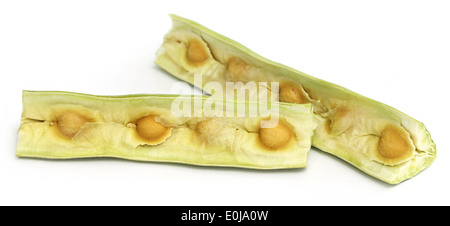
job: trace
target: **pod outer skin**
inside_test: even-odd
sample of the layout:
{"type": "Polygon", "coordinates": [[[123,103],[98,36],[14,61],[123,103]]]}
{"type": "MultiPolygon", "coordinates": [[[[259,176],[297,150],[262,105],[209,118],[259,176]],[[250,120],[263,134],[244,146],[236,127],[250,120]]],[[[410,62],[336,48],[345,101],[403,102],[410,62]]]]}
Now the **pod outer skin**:
{"type": "MultiPolygon", "coordinates": [[[[394,108],[356,93],[340,86],[311,76],[284,65],[266,59],[242,45],[195,22],[175,15],[170,15],[173,23],[172,30],[168,32],[168,36],[173,32],[182,31],[193,34],[199,37],[206,43],[215,59],[219,59],[223,55],[232,54],[261,69],[275,74],[278,79],[297,83],[315,97],[317,105],[313,104],[314,111],[320,123],[315,131],[312,142],[313,146],[323,151],[339,157],[368,174],[390,184],[396,184],[413,177],[432,164],[436,157],[436,146],[423,123],[416,120],[394,108]],[[366,154],[374,151],[373,140],[379,139],[380,128],[387,125],[394,125],[407,131],[414,145],[414,152],[413,157],[404,162],[393,165],[381,163],[375,159],[372,154],[366,154]],[[347,135],[345,130],[339,131],[339,123],[332,124],[338,128],[331,128],[333,132],[329,132],[330,128],[329,124],[330,116],[335,110],[339,110],[339,106],[344,106],[357,113],[353,117],[353,127],[347,135]],[[364,130],[372,130],[368,132],[364,130]]],[[[190,83],[200,88],[204,88],[202,84],[195,84],[192,76],[193,72],[181,66],[168,54],[163,45],[158,52],[155,63],[174,76],[190,83]]],[[[212,80],[217,80],[221,75],[211,74],[212,80]]]]}
{"type": "MultiPolygon", "coordinates": [[[[23,157],[58,159],[89,158],[98,157],[112,157],[140,161],[180,163],[195,165],[248,168],[255,169],[269,169],[302,168],[306,166],[307,159],[311,144],[313,132],[317,125],[310,105],[266,103],[278,107],[278,116],[291,124],[296,135],[288,147],[280,150],[267,150],[260,144],[257,131],[261,117],[224,117],[206,116],[202,114],[192,117],[181,115],[174,115],[171,108],[174,101],[199,101],[200,107],[194,105],[193,112],[204,113],[202,106],[208,101],[214,100],[208,96],[152,95],[98,96],[77,93],[54,91],[23,91],[23,102],[22,123],[20,128],[16,156],[23,157]],[[137,135],[136,120],[150,114],[158,114],[158,120],[166,126],[172,128],[171,133],[157,144],[150,144],[137,135]],[[64,137],[58,130],[58,116],[65,112],[74,112],[86,118],[87,123],[72,137],[64,137]],[[201,140],[195,127],[196,123],[209,119],[215,119],[223,122],[223,128],[211,128],[212,135],[205,140],[201,140]]],[[[215,105],[231,103],[237,107],[231,111],[237,111],[239,106],[249,107],[256,106],[262,103],[243,101],[232,101],[216,100],[215,105]]],[[[225,105],[222,111],[226,111],[225,105]]]]}

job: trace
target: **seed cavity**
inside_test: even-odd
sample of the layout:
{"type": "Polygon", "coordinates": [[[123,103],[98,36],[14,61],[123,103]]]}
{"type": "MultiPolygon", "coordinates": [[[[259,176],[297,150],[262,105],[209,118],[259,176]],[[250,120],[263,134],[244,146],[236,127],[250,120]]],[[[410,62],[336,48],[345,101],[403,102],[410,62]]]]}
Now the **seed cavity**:
{"type": "Polygon", "coordinates": [[[308,103],[308,99],[304,93],[302,92],[302,88],[290,83],[283,83],[285,84],[280,84],[279,93],[279,100],[282,102],[295,103],[299,104],[308,103]]]}
{"type": "Polygon", "coordinates": [[[223,147],[227,149],[232,149],[234,147],[238,129],[222,118],[209,118],[203,120],[196,123],[194,129],[198,138],[200,142],[215,146],[219,146],[223,147]]]}
{"type": "Polygon", "coordinates": [[[377,149],[378,153],[381,158],[383,162],[389,165],[395,165],[400,163],[412,157],[413,153],[415,149],[411,140],[409,136],[405,130],[401,127],[387,126],[382,132],[378,144],[377,149]]]}
{"type": "Polygon", "coordinates": [[[328,113],[329,121],[329,133],[335,136],[338,136],[346,132],[351,130],[354,126],[354,122],[353,119],[355,118],[355,114],[358,114],[352,110],[346,107],[335,107],[328,113]]]}
{"type": "Polygon", "coordinates": [[[196,39],[192,39],[188,44],[187,49],[187,57],[190,63],[196,66],[199,66],[205,63],[209,57],[207,46],[202,42],[196,39]]]}
{"type": "Polygon", "coordinates": [[[289,143],[293,136],[293,133],[291,129],[285,122],[281,121],[279,121],[278,125],[272,128],[260,128],[259,133],[259,137],[261,142],[267,147],[271,149],[277,149],[282,147],[289,143]]]}
{"type": "Polygon", "coordinates": [[[57,122],[56,123],[61,134],[67,137],[71,138],[75,136],[79,131],[88,121],[88,119],[81,115],[77,113],[71,112],[65,112],[57,118],[57,122]]]}
{"type": "Polygon", "coordinates": [[[172,129],[173,128],[164,126],[162,123],[155,121],[156,116],[152,115],[148,115],[141,118],[137,120],[136,125],[136,130],[139,136],[144,139],[147,143],[152,144],[157,144],[163,142],[171,133],[172,129]]]}
{"type": "Polygon", "coordinates": [[[210,143],[214,143],[215,140],[219,140],[220,136],[225,132],[227,126],[225,124],[222,120],[214,119],[215,118],[211,118],[209,119],[203,120],[199,122],[195,125],[195,130],[198,136],[202,141],[206,141],[210,143]]]}
{"type": "Polygon", "coordinates": [[[235,80],[241,81],[245,80],[246,75],[249,68],[249,65],[241,59],[234,57],[229,60],[227,68],[229,72],[235,80]]]}
{"type": "Polygon", "coordinates": [[[213,135],[213,134],[217,133],[217,132],[222,126],[217,120],[207,119],[208,120],[204,120],[197,123],[195,129],[197,133],[201,136],[213,135]]]}

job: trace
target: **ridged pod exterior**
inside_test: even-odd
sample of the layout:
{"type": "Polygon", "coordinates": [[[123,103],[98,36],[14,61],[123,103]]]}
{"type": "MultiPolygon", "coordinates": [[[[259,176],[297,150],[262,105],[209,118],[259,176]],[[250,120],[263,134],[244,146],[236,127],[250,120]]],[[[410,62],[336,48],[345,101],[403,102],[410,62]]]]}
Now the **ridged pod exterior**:
{"type": "Polygon", "coordinates": [[[51,91],[23,91],[23,110],[16,155],[22,157],[61,159],[102,157],[111,157],[142,161],[183,163],[196,165],[234,167],[261,169],[299,168],[306,166],[308,153],[310,149],[313,132],[317,124],[314,120],[311,105],[254,102],[217,99],[207,96],[143,95],[111,96],[98,96],[75,93],[51,91]],[[277,118],[279,124],[261,127],[261,122],[277,118]],[[263,108],[269,111],[259,110],[251,116],[249,109],[260,109],[261,104],[268,104],[263,108]],[[239,109],[244,109],[245,114],[238,114],[239,109]]]}
{"type": "MultiPolygon", "coordinates": [[[[358,94],[340,86],[311,76],[281,64],[273,62],[260,56],[242,45],[207,28],[197,23],[175,15],[171,15],[173,26],[164,39],[162,46],[158,52],[155,63],[174,76],[202,88],[208,92],[207,84],[215,81],[224,86],[228,82],[268,82],[278,82],[279,86],[278,92],[271,95],[272,99],[292,103],[310,103],[319,122],[313,138],[313,145],[319,149],[339,157],[370,175],[388,183],[397,184],[416,175],[430,165],[436,157],[436,147],[428,131],[422,123],[391,107],[358,94]],[[202,84],[194,84],[194,74],[202,74],[202,84]]],[[[271,86],[267,84],[267,89],[271,91],[271,86]]]]}

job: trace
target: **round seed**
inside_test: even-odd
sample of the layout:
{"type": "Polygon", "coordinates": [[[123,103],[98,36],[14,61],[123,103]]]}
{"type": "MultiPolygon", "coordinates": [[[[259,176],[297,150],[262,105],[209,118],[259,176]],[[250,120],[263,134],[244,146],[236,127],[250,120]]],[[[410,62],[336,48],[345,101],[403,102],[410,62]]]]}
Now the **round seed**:
{"type": "Polygon", "coordinates": [[[276,126],[272,128],[260,128],[259,133],[259,137],[262,143],[266,146],[272,149],[276,149],[281,147],[287,144],[291,139],[293,135],[293,133],[289,127],[284,123],[280,121],[277,126],[276,126]]]}
{"type": "Polygon", "coordinates": [[[70,138],[74,137],[85,124],[85,123],[89,121],[84,117],[76,113],[72,112],[66,112],[58,117],[57,120],[57,125],[60,132],[65,136],[70,138]]]}
{"type": "Polygon", "coordinates": [[[301,88],[296,86],[297,85],[289,84],[282,84],[284,85],[280,85],[279,94],[279,100],[282,102],[295,103],[299,104],[304,103],[308,103],[308,101],[301,90],[301,88]]]}
{"type": "Polygon", "coordinates": [[[377,161],[386,165],[394,166],[402,163],[412,158],[414,154],[415,147],[408,133],[401,127],[389,125],[390,126],[385,127],[380,136],[378,144],[376,149],[377,161]]]}
{"type": "Polygon", "coordinates": [[[151,142],[152,141],[156,141],[162,139],[160,138],[164,138],[170,133],[171,129],[170,127],[166,127],[162,124],[159,122],[155,121],[153,114],[148,116],[145,116],[139,119],[136,123],[136,130],[139,135],[140,136],[144,139],[151,142]]]}
{"type": "Polygon", "coordinates": [[[187,56],[190,62],[194,64],[199,65],[205,62],[209,57],[207,50],[204,44],[198,40],[196,40],[194,39],[189,42],[187,49],[187,56]]]}
{"type": "Polygon", "coordinates": [[[388,126],[390,127],[385,128],[382,133],[378,145],[378,151],[379,155],[387,161],[391,163],[396,161],[400,161],[412,155],[414,148],[410,141],[408,142],[409,137],[406,133],[394,127],[388,126]]]}

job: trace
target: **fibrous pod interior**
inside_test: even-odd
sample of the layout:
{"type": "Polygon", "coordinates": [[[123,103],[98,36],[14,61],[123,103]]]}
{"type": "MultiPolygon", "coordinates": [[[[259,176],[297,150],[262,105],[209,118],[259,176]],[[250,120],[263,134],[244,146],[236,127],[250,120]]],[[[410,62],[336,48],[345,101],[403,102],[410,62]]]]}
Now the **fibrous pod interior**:
{"type": "Polygon", "coordinates": [[[92,157],[113,157],[144,161],[156,161],[185,163],[199,165],[227,166],[266,169],[305,167],[313,132],[317,124],[313,117],[311,105],[268,103],[263,108],[262,103],[243,101],[226,101],[205,96],[132,95],[128,96],[97,96],[64,92],[38,92],[24,91],[22,122],[19,132],[19,139],[16,154],[21,157],[32,157],[62,159],[92,157]],[[273,123],[272,128],[266,128],[264,121],[273,123]],[[256,114],[249,114],[255,109],[256,114]]]}
{"type": "MultiPolygon", "coordinates": [[[[211,82],[221,84],[224,88],[231,82],[248,84],[252,82],[259,84],[264,83],[270,92],[268,96],[271,100],[277,100],[290,103],[311,103],[314,111],[320,122],[313,138],[313,146],[332,154],[340,157],[367,173],[388,183],[398,183],[414,176],[430,165],[436,157],[436,148],[428,132],[423,124],[399,111],[393,108],[355,93],[349,90],[331,83],[318,79],[288,67],[263,58],[240,44],[208,29],[197,23],[171,14],[173,26],[170,32],[165,36],[163,44],[157,54],[156,63],[171,74],[183,80],[192,83],[210,93],[209,87],[211,82]],[[197,59],[202,64],[193,64],[186,60],[186,50],[190,59],[197,59]],[[197,74],[201,74],[201,81],[195,80],[197,74]],[[194,46],[198,46],[195,51],[190,49],[194,46]],[[273,86],[278,83],[278,87],[273,86]]],[[[246,99],[252,99],[251,85],[241,85],[232,90],[225,90],[222,94],[235,99],[235,94],[244,91],[250,94],[243,97],[246,99]]],[[[260,130],[262,137],[278,136],[278,133],[260,130]]],[[[266,144],[276,146],[275,142],[266,144]]]]}

